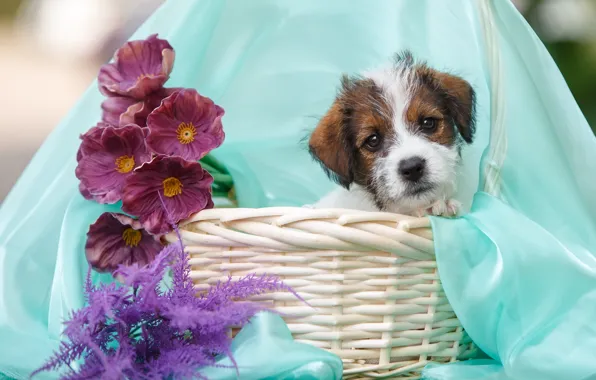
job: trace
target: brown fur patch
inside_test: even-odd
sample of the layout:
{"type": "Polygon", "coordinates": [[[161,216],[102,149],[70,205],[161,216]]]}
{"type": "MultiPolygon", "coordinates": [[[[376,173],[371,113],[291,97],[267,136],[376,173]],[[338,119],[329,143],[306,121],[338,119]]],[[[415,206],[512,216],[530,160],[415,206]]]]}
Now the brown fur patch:
{"type": "Polygon", "coordinates": [[[336,99],[336,100],[321,120],[312,134],[309,141],[309,147],[311,154],[317,158],[323,165],[339,177],[349,179],[350,164],[348,155],[344,147],[345,143],[342,135],[343,115],[342,104],[336,99]]]}
{"type": "Polygon", "coordinates": [[[362,185],[367,185],[374,163],[375,157],[386,154],[387,141],[393,139],[392,110],[384,99],[380,91],[371,79],[356,79],[344,77],[340,93],[331,107],[318,124],[309,141],[310,151],[325,167],[339,178],[334,178],[341,184],[355,182],[362,185]],[[366,149],[366,141],[374,132],[382,138],[381,147],[377,152],[372,152],[366,149]]]}
{"type": "Polygon", "coordinates": [[[415,69],[415,91],[413,98],[419,100],[411,105],[419,110],[412,109],[412,120],[417,114],[420,118],[431,117],[440,118],[431,115],[435,110],[428,108],[435,108],[441,115],[441,122],[435,133],[429,135],[429,139],[436,142],[449,145],[455,142],[456,134],[453,128],[457,128],[464,141],[471,144],[475,130],[475,92],[469,83],[460,77],[432,69],[425,64],[419,64],[415,69]],[[427,106],[420,106],[426,102],[427,106]],[[423,113],[429,113],[426,117],[423,113]]]}
{"type": "MultiPolygon", "coordinates": [[[[419,131],[422,120],[426,118],[432,118],[436,120],[437,126],[433,133],[424,134],[427,139],[441,145],[450,146],[455,143],[456,134],[454,129],[450,122],[448,115],[443,103],[443,99],[439,96],[428,86],[420,85],[416,85],[410,102],[406,110],[406,123],[413,133],[419,131]]],[[[427,72],[432,70],[426,68],[427,72]]]]}
{"type": "Polygon", "coordinates": [[[457,76],[439,72],[435,72],[435,76],[440,85],[446,92],[448,99],[447,103],[451,110],[452,116],[457,127],[460,133],[466,142],[471,143],[475,132],[475,126],[476,100],[475,91],[467,81],[457,76]]]}
{"type": "Polygon", "coordinates": [[[457,136],[455,128],[459,130],[460,134],[467,143],[471,142],[474,134],[475,98],[474,91],[468,82],[459,77],[432,69],[425,64],[418,64],[414,69],[415,74],[412,85],[413,92],[411,101],[406,111],[406,120],[409,127],[416,131],[424,118],[435,118],[438,124],[435,131],[425,135],[428,140],[444,145],[451,146],[456,142],[457,136]]]}
{"type": "Polygon", "coordinates": [[[370,79],[357,81],[344,95],[344,103],[346,107],[351,109],[351,116],[347,124],[353,137],[353,145],[356,150],[354,166],[354,181],[359,184],[364,185],[368,184],[375,160],[379,156],[383,156],[387,154],[388,142],[392,140],[395,132],[392,123],[392,110],[385,100],[381,92],[370,79]],[[381,139],[381,143],[380,148],[376,151],[371,151],[366,148],[366,141],[372,134],[378,134],[381,139]]]}

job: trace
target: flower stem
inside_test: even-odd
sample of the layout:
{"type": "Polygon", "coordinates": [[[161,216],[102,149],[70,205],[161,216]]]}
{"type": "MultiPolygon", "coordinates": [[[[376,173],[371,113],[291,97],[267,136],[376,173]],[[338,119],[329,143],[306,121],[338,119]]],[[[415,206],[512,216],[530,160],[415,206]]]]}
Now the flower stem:
{"type": "Polygon", "coordinates": [[[233,180],[231,176],[229,174],[211,173],[214,179],[214,183],[222,187],[230,189],[233,185],[233,180]]]}
{"type": "Polygon", "coordinates": [[[212,155],[208,154],[200,160],[200,163],[203,164],[210,166],[216,170],[221,173],[228,174],[230,174],[229,173],[225,166],[215,159],[212,155]]]}

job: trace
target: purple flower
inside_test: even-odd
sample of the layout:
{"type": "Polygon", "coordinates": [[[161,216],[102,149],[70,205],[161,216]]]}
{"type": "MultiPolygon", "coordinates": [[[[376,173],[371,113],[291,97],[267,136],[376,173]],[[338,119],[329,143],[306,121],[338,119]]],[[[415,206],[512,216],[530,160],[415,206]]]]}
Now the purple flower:
{"type": "MultiPolygon", "coordinates": [[[[83,157],[99,151],[102,149],[100,141],[101,135],[104,129],[111,125],[101,122],[95,126],[91,128],[84,134],[80,135],[82,142],[77,152],[77,162],[79,162],[83,157]]],[[[93,197],[83,183],[79,183],[79,190],[85,199],[93,200],[93,197]]]]}
{"type": "MultiPolygon", "coordinates": [[[[125,113],[130,107],[137,106],[134,108],[142,108],[144,101],[128,97],[122,96],[112,96],[114,97],[109,97],[104,100],[101,105],[102,111],[102,121],[109,124],[116,126],[120,126],[121,115],[125,113]]],[[[140,126],[144,125],[141,123],[134,123],[140,126]]],[[[136,113],[132,114],[136,116],[136,113]]]]}
{"type": "Polygon", "coordinates": [[[210,151],[223,143],[225,137],[221,120],[224,114],[224,110],[207,97],[203,97],[195,89],[184,89],[174,93],[163,100],[160,106],[151,112],[147,119],[147,126],[150,131],[147,141],[148,146],[156,153],[170,155],[177,155],[189,160],[198,160],[206,155],[210,151]]]}
{"type": "Polygon", "coordinates": [[[224,304],[228,303],[234,299],[245,299],[257,295],[277,290],[285,290],[291,292],[298,299],[306,303],[304,300],[289,287],[281,282],[278,277],[269,275],[260,275],[250,274],[239,280],[233,280],[230,276],[227,281],[219,281],[216,285],[211,287],[208,292],[203,293],[199,300],[202,309],[207,310],[216,310],[224,304]]]}
{"type": "Polygon", "coordinates": [[[213,179],[209,173],[197,162],[190,162],[178,157],[171,157],[158,155],[134,171],[126,180],[122,196],[122,211],[137,216],[145,229],[152,234],[163,234],[173,229],[169,221],[176,223],[201,210],[214,207],[211,197],[211,186],[213,179]],[[168,212],[164,212],[164,205],[168,212]]]}
{"type": "Polygon", "coordinates": [[[112,272],[117,269],[119,265],[129,266],[135,264],[142,266],[149,264],[163,248],[161,243],[141,228],[141,223],[123,214],[109,213],[103,213],[89,229],[85,250],[87,259],[91,266],[98,272],[112,272]]]}
{"type": "Polygon", "coordinates": [[[146,126],[147,116],[156,108],[160,105],[162,100],[180,88],[162,88],[150,94],[142,100],[121,96],[115,96],[106,98],[101,105],[103,111],[102,116],[102,120],[107,123],[118,126],[123,126],[129,124],[136,124],[142,127],[146,126]]]}
{"type": "Polygon", "coordinates": [[[78,163],[75,173],[81,184],[80,188],[83,195],[87,197],[91,197],[99,203],[114,203],[120,200],[125,178],[132,174],[133,169],[150,159],[151,155],[145,143],[145,131],[138,126],[133,124],[120,128],[102,126],[93,128],[87,134],[82,136],[83,141],[79,150],[78,163]]]}
{"type": "Polygon", "coordinates": [[[95,126],[91,128],[85,133],[80,135],[80,138],[82,141],[77,153],[77,163],[84,157],[102,150],[102,146],[100,142],[102,133],[105,128],[111,127],[111,125],[103,122],[99,122],[95,126]]]}
{"type": "Polygon", "coordinates": [[[174,64],[174,50],[166,40],[159,39],[155,33],[144,40],[130,41],[117,50],[114,56],[114,62],[102,66],[98,78],[100,90],[105,96],[125,96],[141,100],[149,94],[161,88],[168,79],[174,64]]]}
{"type": "Polygon", "coordinates": [[[79,191],[84,198],[88,200],[93,200],[93,196],[82,183],[79,183],[79,191]]]}

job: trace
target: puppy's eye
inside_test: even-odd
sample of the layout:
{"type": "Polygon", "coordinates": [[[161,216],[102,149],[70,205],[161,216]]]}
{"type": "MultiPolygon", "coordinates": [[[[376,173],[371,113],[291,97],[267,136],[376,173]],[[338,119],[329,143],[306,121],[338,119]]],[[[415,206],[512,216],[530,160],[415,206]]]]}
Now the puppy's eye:
{"type": "Polygon", "coordinates": [[[381,138],[379,134],[374,133],[367,138],[365,142],[365,147],[369,150],[374,152],[375,151],[379,149],[381,145],[381,138]]]}
{"type": "Polygon", "coordinates": [[[432,132],[436,129],[437,125],[438,124],[436,119],[432,118],[425,118],[421,120],[420,125],[421,129],[425,132],[432,132]]]}

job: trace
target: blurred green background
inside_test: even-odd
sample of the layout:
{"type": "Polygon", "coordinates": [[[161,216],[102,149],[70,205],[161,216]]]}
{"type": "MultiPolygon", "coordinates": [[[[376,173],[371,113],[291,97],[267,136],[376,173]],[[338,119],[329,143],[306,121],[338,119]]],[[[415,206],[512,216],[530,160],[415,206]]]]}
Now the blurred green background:
{"type": "MultiPolygon", "coordinates": [[[[53,127],[62,119],[95,77],[99,68],[158,5],[167,0],[0,0],[0,70],[1,88],[11,88],[11,96],[4,99],[0,122],[0,131],[9,131],[11,138],[0,141],[0,203],[53,127]],[[29,89],[35,86],[36,98],[31,98],[29,89]]],[[[596,0],[493,0],[498,1],[512,1],[545,44],[558,65],[585,116],[594,130],[596,126],[596,66],[596,0]]]]}
{"type": "Polygon", "coordinates": [[[518,6],[524,15],[526,19],[543,41],[559,67],[585,116],[594,130],[596,130],[596,70],[596,0],[527,0],[518,2],[518,6]]]}
{"type": "Polygon", "coordinates": [[[0,1],[0,16],[4,18],[9,18],[14,17],[21,2],[20,0],[4,0],[0,1]]]}

